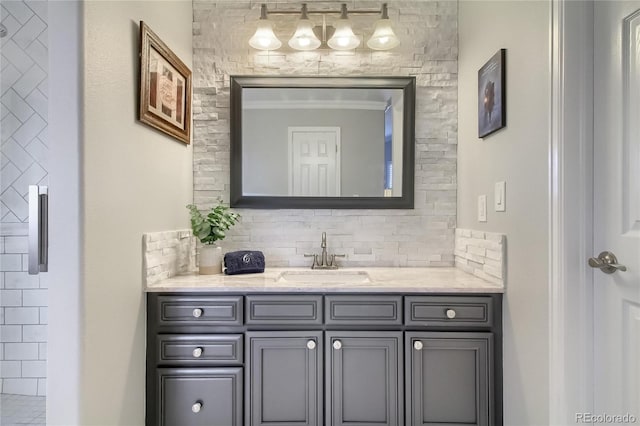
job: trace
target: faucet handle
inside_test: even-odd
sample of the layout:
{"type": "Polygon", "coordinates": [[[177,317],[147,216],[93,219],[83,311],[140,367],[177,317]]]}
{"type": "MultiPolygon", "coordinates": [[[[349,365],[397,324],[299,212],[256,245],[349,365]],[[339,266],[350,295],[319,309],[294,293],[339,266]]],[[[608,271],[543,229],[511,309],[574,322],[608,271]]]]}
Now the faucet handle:
{"type": "Polygon", "coordinates": [[[315,254],[310,254],[306,253],[302,256],[307,257],[315,257],[315,254]]]}
{"type": "Polygon", "coordinates": [[[346,258],[346,254],[334,254],[333,256],[335,257],[346,258]]]}

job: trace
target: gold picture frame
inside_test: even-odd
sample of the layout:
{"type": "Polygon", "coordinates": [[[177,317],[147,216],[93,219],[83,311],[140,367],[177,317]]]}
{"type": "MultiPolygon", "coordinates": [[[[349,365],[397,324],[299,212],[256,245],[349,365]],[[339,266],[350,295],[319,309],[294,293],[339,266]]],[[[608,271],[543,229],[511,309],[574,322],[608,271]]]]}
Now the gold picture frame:
{"type": "Polygon", "coordinates": [[[139,121],[157,129],[173,137],[186,144],[190,144],[191,136],[191,126],[192,72],[144,22],[140,20],[140,74],[139,121]]]}

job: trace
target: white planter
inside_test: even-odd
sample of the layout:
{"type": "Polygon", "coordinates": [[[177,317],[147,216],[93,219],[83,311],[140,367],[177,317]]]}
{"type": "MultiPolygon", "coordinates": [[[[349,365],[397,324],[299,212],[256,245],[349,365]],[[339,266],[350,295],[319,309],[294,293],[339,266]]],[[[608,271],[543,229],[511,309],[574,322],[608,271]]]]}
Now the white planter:
{"type": "Polygon", "coordinates": [[[222,248],[214,245],[206,244],[200,247],[199,256],[199,274],[204,275],[220,274],[222,271],[222,248]]]}

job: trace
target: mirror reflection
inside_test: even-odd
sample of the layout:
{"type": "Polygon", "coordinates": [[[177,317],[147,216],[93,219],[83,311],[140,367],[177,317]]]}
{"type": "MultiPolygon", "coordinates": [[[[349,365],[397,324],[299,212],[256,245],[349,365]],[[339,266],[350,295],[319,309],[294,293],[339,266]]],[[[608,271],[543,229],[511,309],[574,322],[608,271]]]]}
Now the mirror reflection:
{"type": "Polygon", "coordinates": [[[403,90],[390,88],[245,88],[242,93],[242,194],[248,196],[358,197],[402,197],[403,103],[403,90]]]}
{"type": "Polygon", "coordinates": [[[400,209],[413,208],[415,141],[415,77],[326,77],[232,76],[230,105],[231,157],[230,203],[234,207],[265,208],[315,208],[400,209]]]}

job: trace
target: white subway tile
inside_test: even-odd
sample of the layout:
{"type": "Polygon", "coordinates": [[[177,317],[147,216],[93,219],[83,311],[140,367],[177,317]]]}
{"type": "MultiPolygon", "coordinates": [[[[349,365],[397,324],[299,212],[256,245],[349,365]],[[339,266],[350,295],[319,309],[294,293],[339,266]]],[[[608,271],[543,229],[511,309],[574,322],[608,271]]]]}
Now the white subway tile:
{"type": "Polygon", "coordinates": [[[28,378],[25,379],[21,378],[8,378],[3,380],[3,393],[23,395],[30,395],[34,396],[37,395],[38,385],[38,379],[34,379],[28,378]]]}
{"type": "Polygon", "coordinates": [[[35,14],[32,14],[31,18],[14,34],[12,38],[22,49],[26,49],[42,32],[47,26],[45,22],[39,17],[35,14]]]}
{"type": "Polygon", "coordinates": [[[40,307],[39,310],[39,322],[42,326],[44,323],[44,325],[48,324],[48,307],[40,307]]]}
{"type": "Polygon", "coordinates": [[[39,309],[36,307],[5,307],[5,323],[9,325],[12,324],[16,325],[33,324],[39,324],[39,309]]]}
{"type": "Polygon", "coordinates": [[[18,325],[0,325],[0,342],[6,343],[7,342],[22,342],[22,326],[18,325]]]}
{"type": "Polygon", "coordinates": [[[46,361],[22,361],[22,377],[33,378],[46,378],[46,361]]]}
{"type": "MultiPolygon", "coordinates": [[[[22,267],[22,258],[20,254],[0,254],[0,271],[4,272],[9,271],[21,271],[22,267]]],[[[10,192],[13,189],[9,189],[10,192]]]]}
{"type": "Polygon", "coordinates": [[[34,289],[39,288],[39,277],[36,275],[29,275],[26,271],[19,272],[5,272],[5,289],[34,289]]]}
{"type": "Polygon", "coordinates": [[[22,306],[33,306],[44,307],[48,305],[48,290],[44,289],[36,289],[38,290],[30,289],[22,290],[23,297],[22,306]]]}
{"type": "Polygon", "coordinates": [[[5,360],[39,360],[38,343],[4,343],[5,351],[5,360]]]}
{"type": "Polygon", "coordinates": [[[22,342],[47,342],[47,325],[23,325],[22,342]]]}
{"type": "Polygon", "coordinates": [[[6,307],[9,306],[15,307],[22,306],[22,290],[8,290],[0,290],[0,306],[6,307]]]}
{"type": "Polygon", "coordinates": [[[17,254],[21,254],[28,253],[28,236],[6,236],[5,239],[5,253],[17,254]]]}
{"type": "Polygon", "coordinates": [[[21,372],[21,361],[10,361],[4,360],[0,365],[0,377],[4,379],[9,378],[20,378],[22,373],[21,372]]]}

